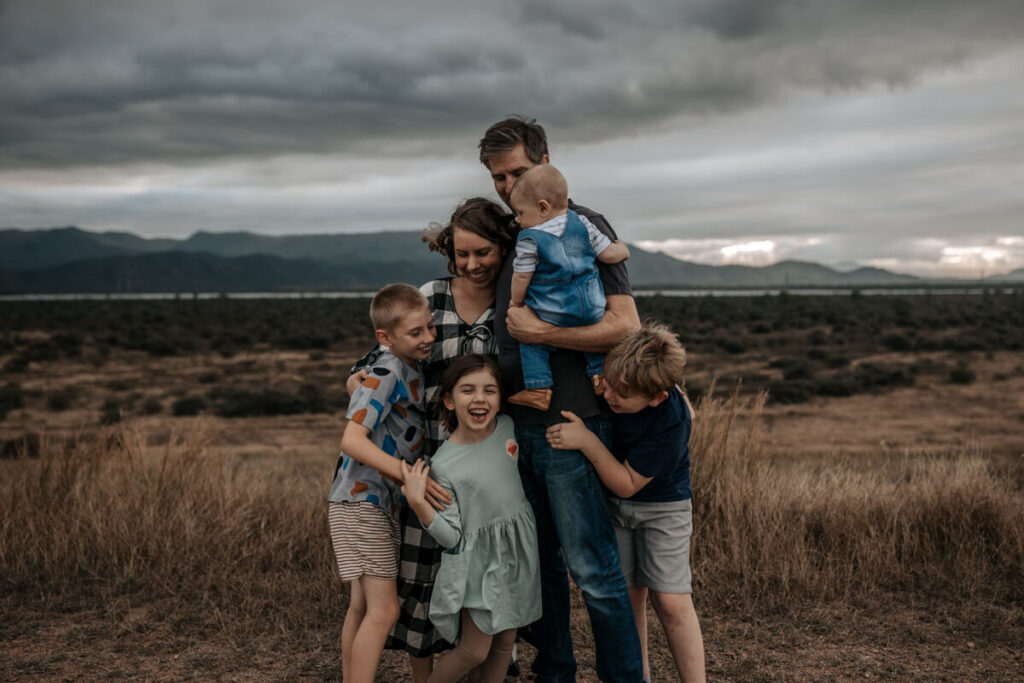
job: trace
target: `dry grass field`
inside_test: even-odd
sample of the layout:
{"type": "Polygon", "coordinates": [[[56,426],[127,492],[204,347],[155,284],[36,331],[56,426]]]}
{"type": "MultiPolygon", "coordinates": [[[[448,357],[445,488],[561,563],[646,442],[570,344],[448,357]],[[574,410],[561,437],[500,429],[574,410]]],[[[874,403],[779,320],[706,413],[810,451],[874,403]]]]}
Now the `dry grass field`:
{"type": "MultiPolygon", "coordinates": [[[[225,329],[198,318],[188,327],[168,308],[154,307],[153,320],[55,307],[40,310],[5,306],[0,331],[0,442],[5,447],[0,465],[0,606],[0,677],[4,680],[339,680],[337,644],[347,591],[332,574],[324,505],[347,399],[339,384],[361,347],[356,306],[320,326],[347,330],[322,339],[307,331],[275,338],[286,309],[272,308],[263,318],[234,306],[216,312],[225,329]]],[[[689,383],[699,401],[694,441],[695,599],[703,625],[711,680],[1021,680],[1024,660],[1024,322],[999,312],[1009,329],[995,340],[981,333],[986,323],[954,318],[985,307],[973,301],[943,316],[942,342],[884,321],[862,336],[841,321],[800,320],[757,333],[772,312],[722,336],[695,328],[689,338],[680,320],[707,318],[707,310],[668,311],[662,300],[643,310],[673,323],[690,349],[689,383]],[[807,389],[853,378],[859,368],[915,368],[911,377],[833,397],[807,389]],[[763,393],[765,387],[808,394],[784,403],[763,393]],[[740,350],[720,340],[743,340],[740,350]],[[811,369],[792,361],[807,356],[811,369]]],[[[586,615],[577,596],[576,638],[581,681],[596,680],[586,615]]],[[[672,664],[652,611],[652,665],[655,680],[673,680],[672,664]]],[[[388,653],[379,680],[405,680],[404,658],[388,653]]],[[[726,303],[730,320],[747,310],[726,303]]],[[[850,305],[891,307],[881,300],[850,305]]]]}

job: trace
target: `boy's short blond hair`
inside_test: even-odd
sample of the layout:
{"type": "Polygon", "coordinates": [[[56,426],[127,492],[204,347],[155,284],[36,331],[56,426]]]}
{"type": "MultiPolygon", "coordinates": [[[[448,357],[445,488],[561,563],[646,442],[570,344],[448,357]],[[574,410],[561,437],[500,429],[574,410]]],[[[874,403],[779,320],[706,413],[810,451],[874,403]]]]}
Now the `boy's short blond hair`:
{"type": "Polygon", "coordinates": [[[427,299],[416,287],[403,283],[387,284],[375,294],[370,304],[370,315],[372,324],[375,330],[384,330],[390,332],[400,323],[403,316],[410,311],[429,306],[427,299]]]}
{"type": "Polygon", "coordinates": [[[562,210],[568,208],[568,191],[567,182],[559,170],[550,164],[541,164],[530,168],[522,174],[513,186],[510,195],[517,194],[534,203],[543,199],[548,201],[554,210],[562,210]]]}
{"type": "Polygon", "coordinates": [[[662,391],[670,391],[677,385],[682,385],[686,360],[686,353],[677,336],[666,325],[647,320],[640,329],[630,333],[605,356],[603,373],[604,379],[616,392],[628,396],[638,394],[652,399],[662,391]]]}

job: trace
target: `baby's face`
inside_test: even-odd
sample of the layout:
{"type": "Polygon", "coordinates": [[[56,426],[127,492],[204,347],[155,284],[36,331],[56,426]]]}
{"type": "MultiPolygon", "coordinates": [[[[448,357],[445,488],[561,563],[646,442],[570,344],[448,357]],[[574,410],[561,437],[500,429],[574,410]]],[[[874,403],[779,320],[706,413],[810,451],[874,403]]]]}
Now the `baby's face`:
{"type": "Polygon", "coordinates": [[[545,214],[542,210],[540,202],[530,200],[522,196],[522,193],[514,193],[511,198],[511,207],[516,215],[516,219],[522,228],[532,228],[545,222],[550,216],[545,214]]]}

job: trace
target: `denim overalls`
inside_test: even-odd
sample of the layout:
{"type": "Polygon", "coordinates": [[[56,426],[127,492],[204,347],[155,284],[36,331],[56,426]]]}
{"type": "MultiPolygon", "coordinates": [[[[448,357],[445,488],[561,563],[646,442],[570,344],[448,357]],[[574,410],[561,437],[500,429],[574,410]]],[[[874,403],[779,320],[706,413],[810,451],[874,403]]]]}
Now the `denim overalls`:
{"type": "MultiPolygon", "coordinates": [[[[599,322],[604,315],[606,302],[597,267],[596,256],[589,240],[587,229],[575,212],[568,209],[566,228],[561,237],[533,228],[521,230],[518,238],[531,237],[537,245],[538,261],[527,291],[525,302],[541,320],[562,327],[571,327],[589,325],[599,322]]],[[[520,351],[525,387],[531,389],[552,387],[553,382],[549,364],[549,354],[555,348],[547,345],[521,344],[520,351]]],[[[585,353],[588,377],[601,374],[604,354],[585,353]]]]}

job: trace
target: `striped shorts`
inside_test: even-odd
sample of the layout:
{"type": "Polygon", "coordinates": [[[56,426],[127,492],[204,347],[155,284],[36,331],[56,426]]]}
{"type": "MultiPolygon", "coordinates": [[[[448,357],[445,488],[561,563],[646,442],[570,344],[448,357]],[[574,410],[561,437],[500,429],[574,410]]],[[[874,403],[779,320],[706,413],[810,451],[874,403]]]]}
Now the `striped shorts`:
{"type": "Polygon", "coordinates": [[[398,522],[385,510],[370,502],[359,501],[355,502],[329,502],[329,522],[331,539],[340,577],[343,581],[353,581],[364,575],[382,579],[396,579],[398,572],[400,534],[398,522]]]}

